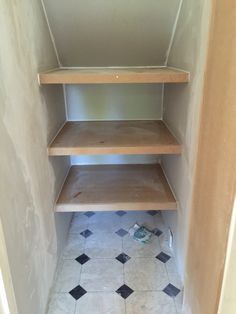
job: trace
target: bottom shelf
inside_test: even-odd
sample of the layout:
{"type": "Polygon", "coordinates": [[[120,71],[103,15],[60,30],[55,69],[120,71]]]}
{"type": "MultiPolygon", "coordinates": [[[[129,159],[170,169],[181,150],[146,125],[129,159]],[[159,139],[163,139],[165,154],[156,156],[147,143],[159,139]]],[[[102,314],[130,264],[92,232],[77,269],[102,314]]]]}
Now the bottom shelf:
{"type": "Polygon", "coordinates": [[[176,201],[166,180],[160,164],[150,165],[141,164],[143,165],[106,165],[72,166],[69,173],[57,202],[56,207],[57,212],[101,211],[112,211],[124,209],[127,210],[174,210],[178,207],[176,201]]]}

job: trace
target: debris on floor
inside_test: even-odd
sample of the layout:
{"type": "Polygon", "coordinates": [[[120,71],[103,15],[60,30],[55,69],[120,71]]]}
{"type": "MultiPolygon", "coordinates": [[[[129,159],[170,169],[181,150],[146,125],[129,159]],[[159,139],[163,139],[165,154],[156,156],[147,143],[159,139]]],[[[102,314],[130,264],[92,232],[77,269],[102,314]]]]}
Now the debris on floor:
{"type": "Polygon", "coordinates": [[[152,232],[149,231],[146,227],[142,226],[141,226],[136,223],[134,226],[129,229],[129,233],[133,238],[133,239],[137,241],[145,244],[150,242],[152,236],[152,232]]]}

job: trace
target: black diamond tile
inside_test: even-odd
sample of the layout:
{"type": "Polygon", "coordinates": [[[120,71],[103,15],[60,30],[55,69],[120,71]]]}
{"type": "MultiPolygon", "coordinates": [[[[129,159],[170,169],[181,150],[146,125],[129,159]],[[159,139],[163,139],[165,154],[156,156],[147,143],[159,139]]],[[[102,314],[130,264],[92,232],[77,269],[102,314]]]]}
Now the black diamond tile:
{"type": "Polygon", "coordinates": [[[116,214],[121,217],[127,213],[124,211],[117,211],[116,214]]]}
{"type": "Polygon", "coordinates": [[[130,258],[127,254],[123,253],[122,253],[115,258],[123,264],[125,264],[130,258]]]}
{"type": "Polygon", "coordinates": [[[172,257],[167,254],[163,252],[162,252],[156,256],[157,259],[164,263],[165,263],[172,257]]]}
{"type": "Polygon", "coordinates": [[[160,229],[156,228],[151,232],[154,232],[152,233],[158,237],[163,233],[160,229]]]}
{"type": "Polygon", "coordinates": [[[82,236],[86,238],[92,235],[93,233],[89,230],[87,229],[80,233],[82,236]]]}
{"type": "Polygon", "coordinates": [[[154,210],[150,210],[146,212],[148,213],[146,214],[152,215],[150,216],[155,216],[157,213],[158,212],[154,210]]]}
{"type": "Polygon", "coordinates": [[[77,300],[87,293],[88,292],[79,285],[73,289],[69,292],[74,299],[77,300]]]}
{"type": "Polygon", "coordinates": [[[168,284],[163,290],[163,292],[164,292],[171,297],[174,297],[178,295],[180,291],[180,289],[179,289],[173,285],[172,284],[168,284]]]}
{"type": "Polygon", "coordinates": [[[126,285],[121,286],[117,291],[116,291],[121,297],[125,299],[129,297],[134,291],[129,287],[126,285]]]}
{"type": "Polygon", "coordinates": [[[123,237],[127,234],[129,233],[125,230],[121,228],[121,230],[120,228],[117,232],[116,230],[116,234],[120,236],[121,237],[123,237]]]}
{"type": "Polygon", "coordinates": [[[95,216],[95,213],[91,211],[87,211],[89,212],[85,212],[84,215],[85,215],[89,218],[93,216],[94,214],[95,216]]]}
{"type": "Polygon", "coordinates": [[[86,263],[86,262],[90,260],[90,258],[85,254],[84,254],[80,255],[80,256],[76,258],[76,261],[80,263],[82,265],[86,263]]]}

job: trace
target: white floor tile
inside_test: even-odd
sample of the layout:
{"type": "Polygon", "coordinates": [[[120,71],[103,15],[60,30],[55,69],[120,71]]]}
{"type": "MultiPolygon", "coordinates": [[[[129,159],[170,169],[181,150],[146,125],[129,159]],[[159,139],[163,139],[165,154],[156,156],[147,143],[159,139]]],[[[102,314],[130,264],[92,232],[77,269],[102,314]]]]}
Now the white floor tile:
{"type": "Polygon", "coordinates": [[[75,300],[70,294],[56,293],[52,295],[50,299],[48,313],[46,314],[74,314],[75,310],[75,306],[76,304],[75,300]]]}
{"type": "Polygon", "coordinates": [[[73,215],[72,221],[71,224],[83,225],[88,224],[90,218],[83,213],[85,212],[75,212],[73,215]]]}
{"type": "Polygon", "coordinates": [[[160,252],[161,251],[158,237],[154,235],[151,238],[151,239],[150,243],[145,244],[135,241],[128,233],[123,239],[123,251],[131,257],[156,257],[160,252]]]}
{"type": "Polygon", "coordinates": [[[86,239],[85,250],[85,254],[92,258],[114,258],[119,255],[122,251],[122,238],[117,235],[118,234],[112,233],[95,233],[86,239]]]}
{"type": "Polygon", "coordinates": [[[69,234],[66,246],[63,253],[63,258],[68,259],[74,259],[78,257],[80,255],[84,253],[85,238],[83,237],[79,234],[69,234]]]}
{"type": "Polygon", "coordinates": [[[88,220],[87,216],[86,219],[78,217],[78,218],[72,220],[69,233],[79,233],[87,229],[88,227],[88,220]]]}
{"type": "Polygon", "coordinates": [[[88,293],[78,300],[76,306],[76,310],[75,314],[125,314],[125,303],[124,301],[117,293],[113,292],[114,293],[106,292],[94,292],[92,293],[88,293]]]}
{"type": "Polygon", "coordinates": [[[169,247],[169,233],[167,228],[159,237],[160,244],[161,250],[165,252],[169,255],[173,256],[173,249],[169,247]]]}
{"type": "Polygon", "coordinates": [[[174,299],[175,304],[177,311],[178,314],[183,314],[183,307],[182,309],[183,303],[183,289],[174,299]]]}
{"type": "Polygon", "coordinates": [[[124,265],[125,281],[128,286],[134,290],[142,291],[155,290],[161,290],[166,287],[169,282],[168,279],[166,270],[164,264],[160,262],[154,258],[137,258],[133,259],[132,258],[124,265]]]}
{"type": "Polygon", "coordinates": [[[173,257],[167,261],[165,265],[166,265],[167,272],[169,279],[170,283],[177,287],[177,288],[182,289],[183,287],[183,285],[180,277],[177,271],[177,268],[174,257],[173,257]]]}
{"type": "Polygon", "coordinates": [[[97,213],[92,217],[89,220],[89,228],[92,232],[97,233],[108,232],[113,233],[120,229],[121,227],[121,221],[120,217],[115,214],[115,212],[100,212],[102,213],[97,213]]]}
{"type": "Polygon", "coordinates": [[[122,228],[127,229],[127,231],[136,223],[140,225],[143,225],[149,229],[152,230],[157,227],[156,222],[155,216],[152,216],[147,213],[144,211],[131,211],[133,212],[129,212],[121,218],[121,222],[122,228]]]}
{"type": "Polygon", "coordinates": [[[85,290],[90,291],[116,291],[123,283],[123,265],[118,261],[114,259],[92,259],[82,266],[80,284],[85,290]]]}
{"type": "Polygon", "coordinates": [[[168,227],[165,225],[162,215],[158,213],[159,214],[155,215],[154,220],[155,218],[155,223],[156,227],[162,231],[163,232],[168,230],[168,227]]]}
{"type": "Polygon", "coordinates": [[[61,266],[62,267],[59,267],[57,276],[55,284],[55,289],[54,287],[55,292],[68,292],[77,286],[79,283],[80,276],[81,266],[77,261],[73,260],[64,260],[61,266]]]}
{"type": "Polygon", "coordinates": [[[126,314],[176,314],[176,312],[174,304],[173,299],[167,296],[162,292],[134,292],[126,301],[126,314]]]}

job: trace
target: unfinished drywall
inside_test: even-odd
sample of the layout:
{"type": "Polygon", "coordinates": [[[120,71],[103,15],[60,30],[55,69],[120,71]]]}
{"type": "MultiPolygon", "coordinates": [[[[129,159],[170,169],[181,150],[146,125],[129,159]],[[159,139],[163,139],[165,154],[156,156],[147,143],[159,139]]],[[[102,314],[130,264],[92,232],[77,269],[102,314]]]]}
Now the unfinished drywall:
{"type": "Polygon", "coordinates": [[[68,225],[69,216],[54,217],[53,208],[55,196],[69,165],[67,158],[56,158],[49,161],[47,154],[47,143],[65,120],[65,114],[63,94],[61,86],[39,88],[37,77],[38,70],[44,70],[56,67],[58,65],[40,1],[36,0],[0,0],[0,27],[1,31],[0,62],[1,83],[0,88],[0,114],[1,118],[0,129],[1,150],[0,161],[0,197],[1,201],[0,212],[5,238],[16,299],[19,314],[44,314],[59,252],[61,248],[57,247],[56,226],[58,226],[58,235],[62,240],[65,236],[68,225]]]}
{"type": "Polygon", "coordinates": [[[59,0],[44,0],[47,12],[62,66],[113,66],[164,65],[174,22],[180,0],[150,0],[146,2],[142,0],[115,0],[111,1],[107,0],[69,0],[65,1],[59,0]]]}
{"type": "Polygon", "coordinates": [[[191,79],[189,84],[182,84],[174,85],[166,84],[164,91],[164,112],[163,119],[181,142],[183,146],[183,153],[179,156],[163,156],[162,161],[165,171],[179,202],[179,207],[177,213],[170,212],[163,214],[166,222],[171,228],[174,235],[174,248],[177,259],[178,269],[183,279],[184,275],[185,260],[189,221],[190,205],[195,165],[196,147],[196,141],[199,124],[199,114],[201,102],[203,81],[207,50],[210,15],[210,1],[183,0],[175,35],[173,41],[168,61],[168,65],[174,67],[183,69],[190,72],[191,79]]]}

